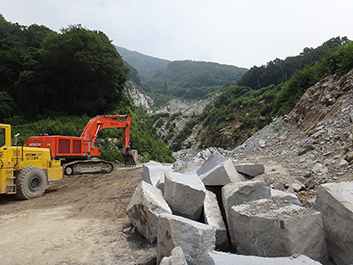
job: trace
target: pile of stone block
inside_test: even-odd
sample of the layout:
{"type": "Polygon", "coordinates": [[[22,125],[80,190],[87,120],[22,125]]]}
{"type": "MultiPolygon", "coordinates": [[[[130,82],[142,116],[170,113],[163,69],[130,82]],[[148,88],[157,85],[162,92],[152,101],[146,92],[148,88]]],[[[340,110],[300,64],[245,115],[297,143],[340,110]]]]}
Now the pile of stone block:
{"type": "Polygon", "coordinates": [[[314,264],[330,264],[327,252],[338,265],[353,263],[353,239],[352,228],[353,222],[352,205],[353,183],[348,183],[335,188],[337,184],[324,184],[319,188],[316,205],[319,211],[303,208],[295,194],[272,189],[267,182],[247,180],[265,172],[263,165],[247,164],[237,165],[216,152],[210,156],[203,165],[196,170],[187,170],[182,173],[173,171],[173,168],[156,163],[145,165],[141,174],[143,179],[136,189],[127,208],[127,214],[138,232],[151,242],[157,241],[157,264],[314,264]],[[232,254],[220,251],[235,252],[232,254]]]}

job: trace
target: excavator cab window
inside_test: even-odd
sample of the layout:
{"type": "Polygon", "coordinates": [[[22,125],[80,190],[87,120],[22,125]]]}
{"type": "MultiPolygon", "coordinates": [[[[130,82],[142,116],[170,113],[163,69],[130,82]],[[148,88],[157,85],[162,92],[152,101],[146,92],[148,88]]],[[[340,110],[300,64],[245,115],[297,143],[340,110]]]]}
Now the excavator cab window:
{"type": "Polygon", "coordinates": [[[5,144],[5,129],[1,127],[0,128],[0,147],[4,146],[5,144]]]}

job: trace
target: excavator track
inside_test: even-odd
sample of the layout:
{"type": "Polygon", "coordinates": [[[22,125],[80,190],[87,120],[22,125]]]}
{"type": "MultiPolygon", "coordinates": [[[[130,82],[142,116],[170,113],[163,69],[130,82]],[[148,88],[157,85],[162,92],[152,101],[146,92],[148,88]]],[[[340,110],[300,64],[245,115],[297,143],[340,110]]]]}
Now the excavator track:
{"type": "Polygon", "coordinates": [[[79,160],[77,161],[73,161],[62,165],[63,167],[64,174],[68,175],[77,174],[81,174],[100,173],[110,173],[114,168],[114,166],[112,162],[110,162],[102,160],[79,160]]]}

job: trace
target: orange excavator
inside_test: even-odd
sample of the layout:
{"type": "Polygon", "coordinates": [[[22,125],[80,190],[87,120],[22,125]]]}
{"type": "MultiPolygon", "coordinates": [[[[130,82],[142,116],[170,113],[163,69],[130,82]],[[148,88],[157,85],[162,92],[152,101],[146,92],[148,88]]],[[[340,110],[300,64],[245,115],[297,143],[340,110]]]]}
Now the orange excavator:
{"type": "Polygon", "coordinates": [[[105,128],[123,128],[123,137],[122,156],[125,166],[135,166],[137,162],[138,150],[130,150],[130,139],[131,119],[129,115],[99,115],[89,121],[86,126],[80,137],[64,136],[47,136],[49,135],[34,136],[30,137],[28,141],[25,141],[25,145],[30,147],[47,148],[51,150],[52,157],[56,159],[60,159],[64,161],[63,165],[64,172],[66,175],[86,173],[108,173],[112,171],[114,167],[113,163],[102,160],[88,160],[88,158],[96,158],[101,156],[99,149],[94,147],[98,132],[105,128]],[[124,117],[124,121],[120,119],[124,117]]]}

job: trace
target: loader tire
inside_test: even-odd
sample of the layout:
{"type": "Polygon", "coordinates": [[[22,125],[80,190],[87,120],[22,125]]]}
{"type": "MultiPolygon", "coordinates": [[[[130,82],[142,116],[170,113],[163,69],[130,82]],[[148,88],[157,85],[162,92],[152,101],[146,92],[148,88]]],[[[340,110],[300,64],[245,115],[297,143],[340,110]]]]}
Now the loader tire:
{"type": "Polygon", "coordinates": [[[17,187],[16,197],[20,199],[29,199],[39,197],[43,195],[46,189],[47,183],[47,178],[45,172],[40,168],[33,166],[27,166],[18,171],[16,175],[16,189],[17,187]]]}

